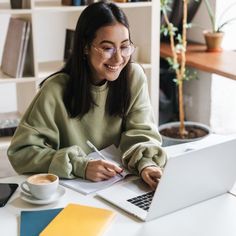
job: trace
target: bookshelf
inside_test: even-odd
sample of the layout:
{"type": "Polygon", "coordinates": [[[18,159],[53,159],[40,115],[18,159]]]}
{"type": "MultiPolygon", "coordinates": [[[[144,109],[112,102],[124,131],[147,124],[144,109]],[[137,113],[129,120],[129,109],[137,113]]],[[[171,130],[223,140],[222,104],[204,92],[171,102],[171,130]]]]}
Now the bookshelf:
{"type": "MultiPolygon", "coordinates": [[[[12,78],[5,75],[0,71],[0,88],[9,84],[15,87],[13,90],[16,95],[16,110],[22,115],[37,92],[38,84],[47,76],[61,68],[63,61],[65,38],[65,32],[67,28],[74,29],[78,18],[82,11],[87,6],[61,6],[61,0],[29,0],[30,4],[29,9],[10,9],[10,0],[0,0],[0,31],[5,32],[0,34],[0,61],[8,22],[4,18],[14,16],[30,20],[32,26],[30,38],[32,55],[32,68],[33,74],[27,77],[19,78],[12,78]]],[[[132,39],[138,48],[138,55],[137,60],[143,67],[147,75],[148,79],[151,100],[156,117],[158,117],[159,91],[159,1],[136,2],[117,3],[124,11],[128,17],[130,25],[132,39]]],[[[0,100],[6,99],[0,92],[0,100]]],[[[4,138],[0,138],[0,145],[3,139],[4,138]]],[[[6,141],[4,141],[4,145],[7,146],[6,141]]],[[[0,103],[0,113],[1,111],[1,105],[0,103]]]]}

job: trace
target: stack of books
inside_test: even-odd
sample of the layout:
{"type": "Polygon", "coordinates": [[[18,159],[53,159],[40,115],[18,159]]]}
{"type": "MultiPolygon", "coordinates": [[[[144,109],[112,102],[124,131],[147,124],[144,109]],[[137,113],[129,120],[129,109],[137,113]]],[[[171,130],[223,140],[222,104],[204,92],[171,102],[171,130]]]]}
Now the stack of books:
{"type": "Polygon", "coordinates": [[[103,233],[107,226],[114,217],[115,213],[109,210],[93,207],[76,204],[68,204],[65,208],[53,209],[34,211],[22,211],[20,218],[20,236],[39,236],[52,236],[65,235],[74,236],[78,235],[95,236],[101,235],[103,233]]]}
{"type": "Polygon", "coordinates": [[[98,1],[96,0],[61,0],[62,5],[69,6],[81,6],[88,5],[92,3],[98,1]]]}
{"type": "Polygon", "coordinates": [[[12,9],[30,9],[31,4],[30,0],[10,0],[10,5],[12,9]]]}
{"type": "Polygon", "coordinates": [[[14,133],[20,121],[20,115],[16,112],[9,112],[5,113],[0,113],[0,137],[13,136],[14,133]]]}
{"type": "Polygon", "coordinates": [[[23,77],[26,56],[29,42],[30,30],[30,22],[24,19],[17,18],[11,17],[9,23],[8,29],[4,46],[1,66],[2,72],[12,77],[18,78],[23,77]]]}

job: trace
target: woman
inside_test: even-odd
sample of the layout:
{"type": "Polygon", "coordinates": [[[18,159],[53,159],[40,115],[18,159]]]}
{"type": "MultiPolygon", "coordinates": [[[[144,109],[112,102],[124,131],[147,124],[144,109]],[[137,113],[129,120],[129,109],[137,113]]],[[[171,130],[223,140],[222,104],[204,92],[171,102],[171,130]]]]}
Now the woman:
{"type": "Polygon", "coordinates": [[[121,168],[105,160],[89,160],[85,157],[91,150],[86,143],[88,139],[100,150],[114,143],[122,151],[122,163],[134,173],[139,174],[150,187],[155,188],[162,174],[161,168],[165,165],[166,156],[161,147],[160,137],[155,123],[148,95],[146,78],[141,66],[131,62],[131,56],[134,51],[134,46],[131,40],[128,22],[126,17],[122,10],[112,3],[98,2],[88,6],[81,14],[76,26],[73,51],[68,61],[62,70],[50,76],[44,83],[23,117],[20,124],[15,133],[8,151],[9,158],[13,166],[18,173],[40,172],[50,172],[64,178],[72,178],[79,177],[94,181],[100,181],[108,179],[121,172],[121,168]]]}

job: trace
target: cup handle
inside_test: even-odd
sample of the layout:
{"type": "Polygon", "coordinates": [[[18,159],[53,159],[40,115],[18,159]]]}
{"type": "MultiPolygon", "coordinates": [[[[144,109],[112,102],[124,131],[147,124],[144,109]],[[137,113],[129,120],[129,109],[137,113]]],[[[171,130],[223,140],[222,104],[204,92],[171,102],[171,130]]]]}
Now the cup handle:
{"type": "Polygon", "coordinates": [[[29,189],[28,185],[26,181],[23,182],[23,184],[22,182],[20,186],[24,193],[31,195],[31,192],[27,189],[29,189]],[[28,187],[25,187],[26,186],[28,187]]]}

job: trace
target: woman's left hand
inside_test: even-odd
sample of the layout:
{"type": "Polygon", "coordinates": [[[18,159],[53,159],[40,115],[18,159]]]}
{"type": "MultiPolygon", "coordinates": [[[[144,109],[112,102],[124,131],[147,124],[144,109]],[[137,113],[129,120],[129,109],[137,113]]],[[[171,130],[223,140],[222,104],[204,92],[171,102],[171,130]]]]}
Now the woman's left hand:
{"type": "Polygon", "coordinates": [[[159,182],[162,175],[162,171],[160,167],[154,166],[149,166],[145,168],[144,168],[141,173],[141,176],[144,181],[154,190],[155,190],[159,182]]]}

